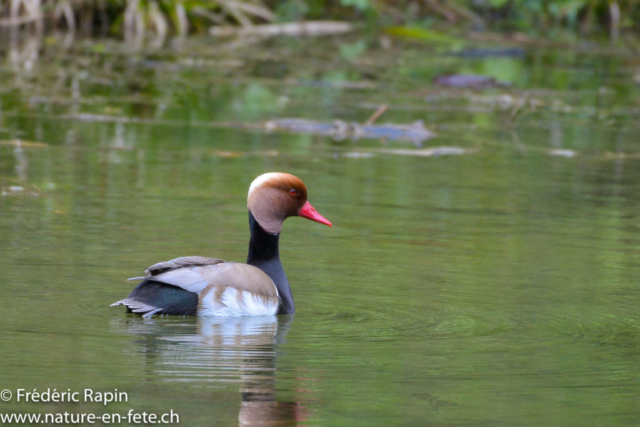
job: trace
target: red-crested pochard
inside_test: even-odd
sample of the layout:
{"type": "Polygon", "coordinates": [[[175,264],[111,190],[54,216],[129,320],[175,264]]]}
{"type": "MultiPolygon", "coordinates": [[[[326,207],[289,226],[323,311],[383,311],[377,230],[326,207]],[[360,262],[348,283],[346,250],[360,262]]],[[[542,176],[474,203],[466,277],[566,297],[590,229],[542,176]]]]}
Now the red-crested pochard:
{"type": "Polygon", "coordinates": [[[250,186],[248,196],[249,223],[251,233],[248,256],[246,264],[225,261],[220,259],[195,256],[183,257],[155,264],[145,270],[146,276],[128,280],[142,280],[126,299],[116,302],[112,306],[124,305],[132,312],[148,317],[155,314],[217,316],[221,317],[269,315],[294,313],[295,309],[290,287],[279,257],[279,238],[283,222],[288,217],[299,216],[331,226],[330,222],[317,212],[307,200],[307,191],[303,182],[295,176],[285,173],[266,173],[256,178],[250,186]]]}

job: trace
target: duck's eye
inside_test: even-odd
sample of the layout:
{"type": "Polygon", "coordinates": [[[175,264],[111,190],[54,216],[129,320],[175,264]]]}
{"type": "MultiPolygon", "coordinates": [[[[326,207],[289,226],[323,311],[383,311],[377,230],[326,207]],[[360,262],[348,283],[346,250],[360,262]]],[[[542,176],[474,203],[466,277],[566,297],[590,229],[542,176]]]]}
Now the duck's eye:
{"type": "Polygon", "coordinates": [[[297,190],[295,189],[290,189],[289,192],[290,194],[295,195],[297,194],[297,190]]]}

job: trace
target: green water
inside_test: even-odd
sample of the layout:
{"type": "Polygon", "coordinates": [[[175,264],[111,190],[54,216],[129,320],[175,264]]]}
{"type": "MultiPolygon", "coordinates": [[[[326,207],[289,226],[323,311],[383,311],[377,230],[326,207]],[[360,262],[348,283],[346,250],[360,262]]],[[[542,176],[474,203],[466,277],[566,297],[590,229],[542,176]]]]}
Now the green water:
{"type": "Polygon", "coordinates": [[[634,79],[640,71],[637,59],[609,49],[527,48],[524,58],[466,58],[424,45],[395,46],[390,52],[352,38],[298,41],[280,40],[242,47],[195,40],[180,48],[130,55],[122,45],[78,43],[71,49],[40,47],[31,63],[27,43],[4,49],[0,70],[0,299],[1,312],[0,387],[14,392],[13,401],[0,404],[0,413],[61,412],[123,413],[179,413],[181,425],[545,425],[637,425],[640,421],[640,214],[640,88],[634,79]],[[107,305],[127,295],[134,284],[125,281],[153,263],[190,254],[244,261],[248,239],[246,192],[253,178],[266,171],[287,171],[305,180],[313,206],[335,225],[332,229],[296,217],[285,222],[280,251],[298,309],[294,317],[216,321],[191,318],[139,318],[107,305]],[[439,135],[422,147],[456,146],[469,150],[465,155],[425,157],[376,150],[418,150],[410,142],[334,140],[328,137],[265,131],[260,122],[285,117],[364,122],[381,102],[391,106],[379,122],[410,123],[418,119],[439,135]],[[128,403],[17,403],[14,397],[18,389],[126,391],[128,403]],[[473,91],[435,87],[430,79],[445,72],[488,74],[514,86],[473,91]],[[569,157],[551,155],[558,149],[572,150],[569,157]]]}

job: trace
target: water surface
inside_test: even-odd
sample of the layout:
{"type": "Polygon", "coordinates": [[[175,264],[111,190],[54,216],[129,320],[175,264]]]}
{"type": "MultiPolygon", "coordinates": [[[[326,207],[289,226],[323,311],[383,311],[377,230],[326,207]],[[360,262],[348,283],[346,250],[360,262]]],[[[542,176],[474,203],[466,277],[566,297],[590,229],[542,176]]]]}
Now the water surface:
{"type": "Polygon", "coordinates": [[[640,185],[640,90],[634,79],[638,64],[622,53],[528,47],[524,56],[479,58],[453,54],[425,45],[397,45],[390,51],[351,38],[298,41],[278,40],[240,48],[195,41],[186,47],[132,55],[116,44],[78,43],[70,50],[42,48],[33,64],[7,50],[0,65],[0,298],[3,338],[0,348],[0,388],[126,390],[130,402],[108,404],[1,404],[1,412],[167,412],[173,408],[184,425],[257,425],[265,423],[311,425],[636,425],[640,416],[640,314],[640,226],[638,192],[640,185]],[[133,284],[125,281],[153,263],[185,255],[213,256],[235,261],[245,260],[248,240],[246,190],[254,177],[267,171],[286,171],[300,176],[308,185],[310,202],[335,225],[332,229],[296,217],[285,222],[280,253],[297,303],[296,316],[252,319],[139,318],[107,305],[127,295],[133,284]],[[409,123],[419,120],[439,135],[421,147],[463,147],[467,154],[429,157],[406,155],[417,148],[412,142],[346,139],[268,131],[260,124],[267,120],[292,117],[326,121],[364,122],[381,103],[391,106],[380,122],[409,123]],[[447,72],[488,74],[513,86],[474,90],[435,87],[431,78],[447,72]]]}

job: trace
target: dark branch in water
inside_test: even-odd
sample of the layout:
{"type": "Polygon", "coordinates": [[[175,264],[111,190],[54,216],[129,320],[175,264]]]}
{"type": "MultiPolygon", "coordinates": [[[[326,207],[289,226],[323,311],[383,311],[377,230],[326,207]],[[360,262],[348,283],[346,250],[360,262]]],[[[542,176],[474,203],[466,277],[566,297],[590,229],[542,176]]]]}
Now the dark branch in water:
{"type": "Polygon", "coordinates": [[[383,104],[379,107],[365,123],[365,125],[372,125],[388,108],[388,106],[383,104]]]}

